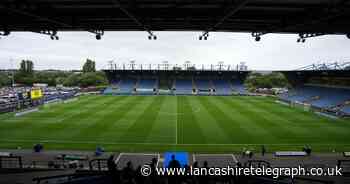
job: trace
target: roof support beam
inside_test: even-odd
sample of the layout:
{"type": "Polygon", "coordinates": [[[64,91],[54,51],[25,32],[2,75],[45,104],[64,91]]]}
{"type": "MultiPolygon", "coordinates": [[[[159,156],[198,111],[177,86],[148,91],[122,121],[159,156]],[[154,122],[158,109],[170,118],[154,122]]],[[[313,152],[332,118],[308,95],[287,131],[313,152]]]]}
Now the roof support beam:
{"type": "Polygon", "coordinates": [[[143,23],[134,15],[130,12],[123,6],[121,4],[119,1],[120,0],[112,0],[114,4],[115,5],[126,15],[131,19],[139,26],[144,30],[149,33],[149,35],[153,37],[154,38],[156,38],[154,34],[153,33],[150,28],[143,23]]]}
{"type": "MultiPolygon", "coordinates": [[[[348,1],[346,0],[340,0],[333,8],[332,6],[332,10],[334,10],[337,12],[328,14],[327,15],[326,17],[321,17],[317,19],[309,18],[299,23],[287,25],[282,27],[276,27],[271,30],[274,32],[283,32],[290,29],[296,28],[302,26],[311,26],[320,23],[325,22],[329,20],[340,16],[347,12],[343,10],[342,11],[342,6],[348,1]]],[[[260,36],[270,33],[270,31],[262,31],[257,34],[254,32],[253,31],[252,36],[259,40],[260,40],[260,36]]],[[[300,36],[300,35],[304,35],[307,33],[299,33],[299,41],[297,42],[304,41],[305,41],[305,38],[310,38],[308,37],[304,37],[300,36]]],[[[309,35],[312,35],[317,34],[317,36],[321,36],[326,34],[324,33],[313,33],[309,35]]]]}
{"type": "Polygon", "coordinates": [[[238,0],[240,1],[236,3],[229,8],[230,10],[217,22],[210,27],[205,30],[202,36],[199,37],[200,41],[204,36],[205,41],[209,35],[209,32],[214,30],[222,24],[229,18],[231,17],[244,7],[249,1],[250,0],[238,0]]]}
{"type": "Polygon", "coordinates": [[[235,14],[240,10],[247,4],[249,0],[240,0],[240,1],[235,4],[236,5],[231,6],[229,12],[225,15],[216,23],[208,29],[205,31],[209,32],[212,31],[219,26],[225,22],[223,21],[225,21],[229,18],[235,14]]]}
{"type": "MultiPolygon", "coordinates": [[[[59,25],[65,27],[73,28],[75,26],[70,25],[70,24],[49,18],[34,14],[29,12],[16,9],[3,6],[0,6],[0,9],[5,9],[6,11],[11,13],[25,16],[40,20],[54,24],[59,25]]],[[[94,34],[100,34],[101,36],[101,31],[88,29],[86,31],[90,32],[94,34]]],[[[32,31],[35,32],[37,31],[32,31]]]]}

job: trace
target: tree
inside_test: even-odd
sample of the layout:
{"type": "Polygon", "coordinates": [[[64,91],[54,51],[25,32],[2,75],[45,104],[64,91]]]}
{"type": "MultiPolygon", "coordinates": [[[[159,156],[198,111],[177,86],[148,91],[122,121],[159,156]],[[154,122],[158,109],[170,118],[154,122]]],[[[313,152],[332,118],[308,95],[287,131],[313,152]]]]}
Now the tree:
{"type": "Polygon", "coordinates": [[[255,73],[251,73],[247,78],[245,82],[246,87],[251,91],[254,91],[255,89],[262,88],[270,88],[277,87],[281,88],[285,87],[289,87],[290,85],[287,79],[282,73],[278,72],[274,72],[267,74],[255,73]]]}
{"type": "Polygon", "coordinates": [[[34,71],[34,63],[32,61],[28,60],[22,60],[20,64],[20,69],[19,71],[23,74],[28,75],[32,75],[34,71]]]}
{"type": "Polygon", "coordinates": [[[108,82],[104,73],[100,72],[90,72],[88,73],[84,73],[80,76],[80,80],[79,82],[80,86],[85,87],[92,86],[107,85],[108,83],[108,82]]]}
{"type": "Polygon", "coordinates": [[[45,71],[36,71],[35,74],[35,82],[38,83],[44,83],[49,85],[50,86],[54,86],[57,84],[62,84],[64,80],[64,78],[68,77],[71,72],[67,72],[54,70],[47,70],[45,71]]]}
{"type": "Polygon", "coordinates": [[[66,86],[79,86],[79,75],[81,74],[77,74],[73,73],[71,74],[66,78],[65,79],[63,82],[63,85],[66,86]]]}
{"type": "Polygon", "coordinates": [[[27,85],[32,85],[34,81],[35,83],[34,68],[34,63],[32,61],[28,60],[22,60],[20,64],[20,66],[19,71],[15,73],[15,79],[16,83],[19,83],[27,85]]]}
{"type": "Polygon", "coordinates": [[[0,72],[0,87],[4,86],[8,86],[11,85],[11,76],[4,72],[0,72]]]}
{"type": "Polygon", "coordinates": [[[85,87],[94,86],[107,85],[108,83],[108,81],[104,73],[105,72],[90,72],[86,73],[73,73],[66,78],[64,79],[63,84],[65,86],[76,86],[85,87]]]}
{"type": "Polygon", "coordinates": [[[83,73],[91,72],[95,72],[96,70],[95,65],[95,61],[93,61],[89,59],[88,58],[84,64],[82,69],[83,73]]]}

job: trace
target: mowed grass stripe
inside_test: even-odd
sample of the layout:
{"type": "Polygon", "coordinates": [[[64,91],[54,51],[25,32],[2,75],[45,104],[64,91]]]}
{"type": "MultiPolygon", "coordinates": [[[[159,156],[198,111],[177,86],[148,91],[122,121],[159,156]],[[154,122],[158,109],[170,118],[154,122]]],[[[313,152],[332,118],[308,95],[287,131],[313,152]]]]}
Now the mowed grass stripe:
{"type": "Polygon", "coordinates": [[[238,126],[242,129],[243,129],[247,132],[251,132],[249,136],[251,136],[251,139],[247,140],[242,140],[242,143],[247,143],[247,141],[254,142],[256,141],[253,141],[257,139],[262,142],[261,143],[270,141],[276,139],[268,130],[266,130],[264,126],[259,123],[257,123],[258,119],[257,118],[259,117],[252,116],[247,112],[242,107],[237,105],[236,103],[232,103],[230,97],[216,97],[214,100],[219,104],[221,104],[217,106],[230,117],[230,118],[235,120],[235,125],[233,126],[238,126]]]}
{"type": "Polygon", "coordinates": [[[157,117],[161,107],[165,100],[165,96],[159,96],[161,97],[156,97],[152,98],[153,101],[146,108],[144,112],[140,115],[138,117],[133,123],[131,127],[128,128],[120,139],[124,141],[125,142],[147,142],[147,138],[151,136],[150,133],[155,123],[155,121],[157,117]]]}
{"type": "Polygon", "coordinates": [[[177,143],[180,144],[185,143],[190,144],[199,143],[207,143],[206,137],[203,133],[199,124],[204,122],[197,122],[197,121],[194,115],[194,111],[195,107],[192,106],[189,102],[190,99],[191,101],[191,97],[187,96],[177,96],[178,114],[177,118],[178,118],[177,139],[177,143]]]}
{"type": "Polygon", "coordinates": [[[285,113],[284,109],[289,108],[276,103],[271,103],[270,104],[271,100],[270,98],[266,98],[266,99],[258,101],[251,101],[251,99],[247,99],[248,102],[250,102],[256,106],[260,110],[261,114],[266,114],[266,116],[270,117],[272,121],[278,122],[280,126],[281,124],[285,128],[286,128],[294,134],[294,140],[307,138],[308,140],[317,139],[320,137],[320,132],[317,131],[310,134],[310,126],[312,126],[312,128],[318,128],[322,125],[321,121],[324,122],[324,120],[317,118],[318,119],[313,118],[309,118],[313,116],[308,116],[310,117],[305,119],[295,118],[296,117],[304,117],[299,115],[304,114],[296,110],[293,114],[296,114],[293,116],[291,116],[290,113],[285,113]],[[304,122],[302,124],[298,123],[300,122],[304,122]]]}
{"type": "MultiPolygon", "coordinates": [[[[262,101],[257,102],[255,101],[251,101],[251,99],[246,99],[255,105],[259,110],[260,114],[265,114],[273,121],[278,122],[279,125],[283,126],[284,129],[288,129],[294,136],[289,138],[288,142],[295,143],[303,143],[307,144],[312,143],[319,143],[322,139],[324,131],[321,130],[325,129],[321,126],[325,119],[319,118],[312,121],[307,120],[303,121],[303,124],[297,123],[293,123],[299,120],[290,119],[291,116],[285,116],[281,113],[277,112],[281,110],[275,110],[279,109],[287,108],[278,104],[269,104],[270,98],[268,98],[263,101],[267,103],[261,103],[262,101]]],[[[295,116],[298,116],[299,111],[294,112],[295,116]]],[[[327,132],[331,132],[328,129],[327,132]]]]}
{"type": "MultiPolygon", "coordinates": [[[[33,128],[33,132],[32,133],[27,135],[23,135],[23,136],[28,137],[39,137],[42,139],[51,139],[56,137],[60,137],[65,140],[69,139],[81,130],[93,123],[94,119],[87,119],[96,112],[103,110],[102,106],[107,103],[101,103],[104,102],[108,102],[108,104],[112,103],[113,101],[101,98],[104,100],[101,102],[96,104],[94,112],[92,109],[87,110],[90,112],[82,111],[84,114],[78,112],[80,111],[76,111],[70,116],[66,116],[62,121],[56,122],[45,122],[44,120],[37,122],[36,121],[36,125],[41,126],[38,128],[33,128]]],[[[58,117],[60,116],[58,112],[58,117]]]]}
{"type": "MultiPolygon", "coordinates": [[[[47,120],[44,118],[37,118],[32,116],[32,114],[25,115],[22,117],[27,117],[23,121],[13,122],[11,126],[12,131],[6,131],[2,132],[1,130],[5,130],[1,128],[0,133],[1,131],[0,137],[20,137],[24,138],[33,137],[55,137],[55,134],[59,134],[57,130],[66,128],[70,125],[74,123],[75,119],[82,119],[82,118],[86,117],[86,115],[94,113],[91,110],[89,113],[83,114],[78,113],[74,113],[72,117],[66,117],[67,119],[62,121],[58,123],[56,123],[51,119],[47,120]],[[26,127],[30,127],[31,132],[27,130],[26,127]],[[75,115],[76,117],[77,118],[73,119],[72,119],[75,115]],[[29,119],[34,118],[31,120],[29,119]]],[[[94,103],[95,106],[97,106],[101,103],[110,101],[108,100],[110,99],[104,99],[100,102],[94,103]]],[[[57,113],[57,119],[59,119],[61,113],[57,113]]],[[[16,118],[18,117],[14,117],[12,118],[16,118]]],[[[69,136],[69,133],[65,133],[68,134],[69,136]]]]}
{"type": "MultiPolygon", "coordinates": [[[[113,122],[113,126],[108,129],[110,130],[106,130],[99,138],[99,139],[103,139],[104,138],[104,140],[109,141],[111,140],[120,142],[126,140],[121,140],[123,136],[143,112],[146,110],[147,106],[153,102],[153,99],[142,96],[139,96],[140,98],[139,102],[134,106],[131,107],[127,104],[120,108],[125,108],[127,109],[132,108],[132,110],[127,111],[125,115],[113,122]],[[109,140],[106,140],[105,138],[109,138],[109,140]]],[[[132,137],[128,137],[130,138],[126,141],[133,141],[133,138],[136,137],[137,132],[133,132],[136,134],[132,137]]]]}
{"type": "MultiPolygon", "coordinates": [[[[349,136],[350,128],[349,123],[342,119],[338,119],[336,120],[321,116],[315,114],[311,112],[302,110],[302,109],[280,106],[280,104],[275,104],[270,100],[265,104],[260,101],[256,102],[257,106],[264,106],[267,110],[270,106],[275,108],[269,108],[272,110],[269,112],[288,118],[291,123],[287,126],[290,128],[296,130],[299,134],[303,134],[303,136],[308,135],[310,136],[310,132],[312,131],[311,136],[316,136],[317,132],[319,134],[315,137],[315,141],[319,141],[320,137],[326,137],[324,136],[331,137],[324,140],[321,139],[322,141],[326,142],[341,135],[345,136],[349,136]],[[290,113],[285,113],[284,109],[294,110],[294,116],[291,116],[290,113]],[[299,118],[300,119],[294,119],[291,117],[304,117],[308,114],[307,118],[303,119],[299,118]]],[[[336,141],[344,141],[344,139],[340,139],[336,141]]]]}
{"type": "MultiPolygon", "coordinates": [[[[118,97],[114,97],[110,98],[110,103],[106,103],[96,108],[94,112],[92,112],[88,115],[80,118],[81,119],[76,119],[74,124],[68,127],[69,128],[67,131],[71,132],[71,139],[89,139],[91,138],[96,139],[96,137],[104,132],[104,129],[109,128],[105,126],[112,126],[112,122],[106,122],[110,119],[110,114],[115,114],[118,108],[119,108],[130,103],[130,102],[135,99],[131,98],[122,97],[116,96],[118,97]]],[[[67,122],[72,121],[69,119],[67,119],[67,122]]],[[[92,107],[91,110],[93,110],[92,107]]]]}
{"type": "MultiPolygon", "coordinates": [[[[241,98],[236,99],[233,97],[234,98],[230,98],[229,102],[232,104],[244,114],[248,116],[250,116],[256,120],[250,122],[255,123],[256,126],[259,126],[270,132],[270,134],[276,137],[275,141],[282,141],[287,142],[293,139],[296,135],[284,125],[278,121],[275,120],[267,113],[263,111],[265,110],[255,106],[255,104],[251,102],[241,98]]],[[[261,100],[266,100],[262,98],[261,98],[261,100]]]]}
{"type": "MultiPolygon", "coordinates": [[[[23,116],[23,118],[29,118],[33,119],[37,118],[40,122],[40,118],[41,119],[45,120],[46,117],[53,117],[58,119],[59,121],[62,117],[67,118],[72,118],[75,116],[84,116],[91,112],[90,108],[84,108],[84,105],[89,103],[89,101],[85,101],[85,99],[83,99],[81,103],[78,99],[78,101],[65,104],[62,104],[62,106],[51,106],[50,109],[48,108],[43,107],[40,111],[36,113],[28,114],[28,116],[23,116]]],[[[109,98],[101,98],[101,96],[96,96],[96,97],[92,99],[97,102],[92,104],[93,109],[96,109],[97,105],[98,106],[108,103],[106,104],[114,102],[109,98]]],[[[91,100],[90,103],[91,105],[91,100]]]]}
{"type": "Polygon", "coordinates": [[[201,97],[200,100],[201,103],[216,121],[215,123],[221,127],[223,133],[224,132],[231,139],[229,143],[235,143],[240,142],[249,143],[251,138],[251,133],[243,129],[239,126],[240,121],[236,119],[234,119],[229,116],[218,107],[218,104],[212,102],[207,99],[211,97],[201,97]]]}
{"type": "MultiPolygon", "coordinates": [[[[139,96],[135,97],[124,96],[120,96],[120,101],[115,100],[114,104],[118,106],[111,108],[101,108],[102,111],[109,111],[107,112],[109,113],[104,116],[106,118],[92,118],[90,121],[88,126],[84,127],[82,127],[82,129],[77,131],[73,138],[74,140],[78,139],[83,140],[89,140],[94,139],[96,140],[99,136],[102,137],[102,135],[107,132],[105,131],[110,131],[110,127],[111,127],[115,124],[112,122],[117,122],[121,119],[128,114],[128,112],[132,111],[134,107],[140,103],[145,99],[139,96]],[[129,108],[124,108],[126,106],[129,108]]],[[[87,121],[88,119],[90,117],[87,117],[87,121]]],[[[118,133],[117,131],[114,132],[118,133]]]]}
{"type": "MultiPolygon", "coordinates": [[[[325,117],[321,117],[311,112],[304,111],[303,109],[295,108],[288,107],[277,104],[270,98],[268,98],[264,101],[260,100],[258,101],[254,100],[254,104],[262,109],[268,110],[268,112],[280,118],[285,118],[285,120],[288,120],[288,123],[282,120],[280,124],[289,129],[293,131],[297,136],[294,137],[292,141],[296,143],[309,143],[307,144],[316,143],[329,143],[333,142],[342,143],[346,144],[347,140],[350,140],[350,128],[348,123],[344,120],[338,120],[330,119],[325,117]],[[283,113],[287,111],[284,109],[288,109],[292,113],[283,113]],[[295,117],[304,117],[307,116],[307,118],[300,118],[296,119],[295,117]]],[[[253,98],[248,100],[253,101],[253,98]]]]}
{"type": "Polygon", "coordinates": [[[164,96],[165,98],[163,103],[162,103],[157,117],[150,133],[151,137],[150,135],[147,139],[148,144],[149,143],[156,142],[168,144],[171,143],[175,143],[176,145],[177,130],[176,132],[177,120],[177,97],[175,96],[164,96]]]}
{"type": "Polygon", "coordinates": [[[274,102],[275,98],[250,97],[178,96],[85,96],[76,101],[64,104],[54,104],[47,107],[41,107],[39,112],[15,118],[12,113],[1,115],[5,119],[0,119],[0,148],[15,148],[19,146],[30,149],[33,143],[44,142],[46,149],[73,149],[78,150],[85,149],[94,150],[98,144],[110,151],[147,151],[170,151],[168,150],[203,152],[227,152],[238,151],[245,147],[260,149],[261,144],[267,145],[269,151],[286,150],[297,150],[307,143],[316,151],[348,151],[350,136],[349,120],[334,120],[322,117],[310,112],[304,112],[303,109],[286,107],[274,102]],[[142,130],[133,131],[129,130],[136,122],[141,120],[147,110],[154,115],[152,128],[148,127],[149,123],[143,125],[150,130],[142,130]],[[161,97],[165,98],[158,108],[147,109],[161,97]],[[218,117],[223,121],[225,126],[233,126],[223,129],[222,123],[217,122],[218,117]],[[183,139],[176,145],[176,135],[183,139]],[[91,130],[82,133],[86,127],[91,130]],[[241,128],[249,133],[242,133],[241,128]],[[179,132],[176,134],[176,124],[179,132]],[[129,136],[124,137],[127,131],[129,136]],[[218,109],[222,114],[218,113],[218,109]]]}
{"type": "Polygon", "coordinates": [[[43,115],[46,117],[51,115],[52,116],[57,116],[57,113],[64,114],[69,113],[71,112],[67,110],[71,110],[80,109],[83,107],[87,104],[91,103],[91,101],[95,101],[101,99],[101,96],[95,95],[97,96],[84,96],[76,97],[77,100],[75,101],[70,102],[66,103],[58,102],[54,104],[50,104],[44,105],[41,109],[38,114],[43,115]]]}
{"type": "Polygon", "coordinates": [[[223,131],[221,127],[217,124],[215,119],[214,118],[199,101],[201,97],[193,97],[189,99],[191,106],[195,108],[194,116],[197,122],[201,122],[198,124],[201,128],[202,132],[207,138],[207,142],[211,144],[215,143],[219,144],[222,143],[226,143],[231,141],[231,138],[226,135],[223,131]]]}

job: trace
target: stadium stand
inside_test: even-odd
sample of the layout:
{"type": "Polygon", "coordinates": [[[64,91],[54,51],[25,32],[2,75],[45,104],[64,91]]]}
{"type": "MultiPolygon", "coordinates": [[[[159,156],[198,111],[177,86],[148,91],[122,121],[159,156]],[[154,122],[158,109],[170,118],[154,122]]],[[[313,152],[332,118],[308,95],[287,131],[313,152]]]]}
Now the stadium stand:
{"type": "Polygon", "coordinates": [[[309,105],[313,110],[322,111],[318,113],[324,115],[326,113],[333,116],[349,116],[350,84],[348,78],[350,73],[345,70],[307,70],[305,71],[285,71],[283,72],[289,81],[292,85],[292,87],[288,92],[280,94],[279,96],[281,100],[286,102],[297,103],[305,105],[309,105]]]}
{"type": "Polygon", "coordinates": [[[296,101],[304,103],[308,103],[315,107],[322,108],[330,108],[341,104],[350,99],[350,89],[333,88],[316,86],[305,86],[294,89],[287,95],[285,94],[281,96],[283,98],[292,101],[296,101]]]}
{"type": "Polygon", "coordinates": [[[133,91],[135,87],[136,81],[135,79],[123,79],[125,80],[121,80],[119,84],[119,94],[131,94],[133,91]]]}
{"type": "Polygon", "coordinates": [[[193,89],[193,85],[192,80],[182,79],[176,79],[175,84],[175,90],[176,88],[175,93],[178,95],[187,95],[192,94],[193,89]]]}
{"type": "Polygon", "coordinates": [[[224,80],[217,79],[213,80],[213,85],[215,89],[215,94],[218,95],[231,95],[232,93],[232,89],[230,84],[228,80],[224,80]]]}
{"type": "Polygon", "coordinates": [[[236,80],[231,82],[233,91],[239,94],[247,94],[247,92],[242,82],[240,81],[236,80]]]}
{"type": "Polygon", "coordinates": [[[350,105],[348,105],[344,106],[341,110],[343,112],[349,115],[350,115],[350,105]]]}
{"type": "Polygon", "coordinates": [[[157,90],[158,88],[158,80],[154,79],[140,79],[137,83],[137,85],[136,90],[137,94],[154,94],[155,91],[153,91],[154,89],[157,90]]]}
{"type": "Polygon", "coordinates": [[[116,69],[112,69],[110,70],[104,70],[108,79],[110,86],[105,89],[103,94],[144,94],[173,95],[173,94],[182,95],[233,95],[233,87],[236,91],[236,94],[248,94],[242,83],[249,73],[249,71],[225,70],[219,72],[215,71],[207,70],[198,71],[194,70],[141,70],[116,69]],[[125,86],[125,79],[129,79],[129,85],[125,86]],[[120,81],[116,88],[115,81],[120,81]],[[155,87],[155,92],[151,92],[149,91],[155,87]],[[139,79],[137,80],[133,80],[130,85],[130,79],[139,79]],[[231,84],[231,79],[234,79],[233,84],[231,84]],[[133,90],[134,87],[136,89],[136,93],[133,90]],[[123,91],[122,88],[126,88],[123,91]]]}
{"type": "Polygon", "coordinates": [[[29,96],[27,94],[34,88],[28,87],[15,87],[13,88],[1,88],[0,91],[0,113],[3,112],[10,112],[15,110],[19,110],[43,104],[54,102],[61,100],[66,100],[74,97],[77,95],[78,89],[72,88],[65,88],[47,87],[43,87],[41,88],[43,95],[41,99],[40,99],[38,103],[32,103],[29,96]]]}
{"type": "MultiPolygon", "coordinates": [[[[346,176],[349,172],[349,160],[345,160],[340,156],[321,155],[313,157],[283,157],[283,159],[276,157],[271,154],[263,156],[254,156],[253,158],[241,157],[236,157],[232,154],[196,154],[190,155],[185,159],[192,158],[192,160],[182,162],[174,157],[181,167],[188,171],[190,165],[194,168],[225,167],[230,166],[234,168],[259,168],[263,167],[268,168],[279,168],[289,166],[301,166],[307,169],[314,167],[333,167],[336,165],[344,170],[344,176],[320,177],[299,177],[281,176],[277,178],[270,176],[240,176],[236,175],[222,176],[180,176],[158,175],[153,172],[149,177],[141,176],[141,166],[148,165],[154,172],[155,168],[166,167],[170,167],[170,161],[166,162],[166,154],[150,153],[145,154],[141,153],[123,153],[108,155],[99,158],[87,152],[81,152],[90,160],[84,161],[60,158],[53,152],[44,153],[39,157],[33,153],[25,153],[16,151],[15,155],[7,156],[2,156],[0,160],[2,166],[0,176],[4,176],[16,183],[30,183],[31,180],[36,183],[47,183],[66,184],[70,183],[79,184],[106,184],[119,183],[123,184],[130,183],[138,184],[147,183],[211,183],[215,184],[226,183],[238,184],[245,183],[283,184],[304,183],[313,183],[317,184],[328,183],[333,183],[337,184],[346,183],[350,180],[346,176]],[[10,174],[20,169],[23,174],[10,174]],[[33,160],[33,158],[40,159],[41,161],[33,160]],[[37,166],[32,164],[37,162],[37,166]]],[[[0,182],[5,184],[7,180],[2,177],[0,177],[0,182]]],[[[170,153],[168,156],[173,157],[170,153]]]]}
{"type": "Polygon", "coordinates": [[[115,86],[108,86],[103,92],[103,94],[118,94],[118,90],[119,91],[117,87],[115,86]]]}
{"type": "Polygon", "coordinates": [[[212,87],[211,85],[211,81],[210,80],[202,79],[199,79],[195,80],[195,83],[197,94],[204,95],[209,95],[211,91],[212,87]]]}

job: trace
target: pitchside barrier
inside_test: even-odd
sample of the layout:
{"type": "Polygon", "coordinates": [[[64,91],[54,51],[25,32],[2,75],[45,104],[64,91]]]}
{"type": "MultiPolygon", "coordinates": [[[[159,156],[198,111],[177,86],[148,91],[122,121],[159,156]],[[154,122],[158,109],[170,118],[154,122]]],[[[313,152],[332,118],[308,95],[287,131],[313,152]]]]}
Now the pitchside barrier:
{"type": "Polygon", "coordinates": [[[43,102],[45,103],[43,104],[49,104],[62,102],[62,99],[58,98],[55,99],[43,102]]]}
{"type": "Polygon", "coordinates": [[[314,112],[319,115],[327,117],[332,119],[336,119],[340,116],[344,116],[343,115],[336,112],[334,112],[328,109],[318,108],[320,107],[313,106],[310,104],[299,102],[289,101],[281,99],[277,100],[274,102],[279,103],[284,105],[288,105],[291,107],[303,109],[305,111],[310,111],[314,112]]]}
{"type": "Polygon", "coordinates": [[[30,113],[39,111],[39,109],[37,108],[33,108],[31,109],[26,110],[19,112],[18,111],[15,115],[16,117],[24,115],[30,113]]]}

